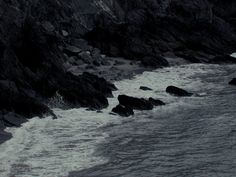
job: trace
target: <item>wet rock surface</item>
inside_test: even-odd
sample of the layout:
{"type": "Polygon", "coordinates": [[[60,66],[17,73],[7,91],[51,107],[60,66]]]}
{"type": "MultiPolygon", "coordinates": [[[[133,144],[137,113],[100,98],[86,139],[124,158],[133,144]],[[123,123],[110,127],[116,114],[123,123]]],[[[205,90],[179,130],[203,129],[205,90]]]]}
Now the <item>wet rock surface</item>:
{"type": "Polygon", "coordinates": [[[133,109],[130,108],[122,105],[117,105],[116,107],[112,109],[112,112],[116,113],[121,116],[126,117],[130,117],[128,116],[134,115],[133,109]]]}
{"type": "MultiPolygon", "coordinates": [[[[86,34],[86,38],[93,45],[101,49],[102,52],[114,56],[122,56],[126,58],[130,58],[136,60],[141,60],[146,65],[157,67],[165,66],[168,64],[159,55],[166,52],[171,52],[176,55],[182,57],[191,62],[210,62],[215,56],[229,54],[235,50],[235,23],[231,19],[235,18],[236,3],[232,0],[228,1],[224,3],[219,1],[211,0],[196,0],[190,1],[186,0],[182,1],[176,0],[169,1],[165,0],[158,1],[154,0],[138,0],[125,1],[117,0],[112,2],[114,6],[108,6],[112,16],[107,13],[100,13],[96,19],[96,24],[92,31],[86,34]],[[157,59],[155,61],[153,57],[157,59]]],[[[219,61],[227,62],[228,59],[219,61]]]]}
{"type": "Polygon", "coordinates": [[[156,106],[162,106],[166,104],[162,101],[157,99],[155,99],[151,97],[148,99],[142,98],[138,98],[125,95],[119,95],[118,97],[119,105],[112,109],[112,112],[116,113],[121,116],[126,117],[127,117],[134,114],[133,110],[151,110],[156,106]]]}
{"type": "Polygon", "coordinates": [[[153,105],[147,100],[143,98],[137,98],[124,95],[119,95],[118,98],[120,104],[126,107],[127,107],[137,110],[151,110],[153,109],[153,105]]]}
{"type": "Polygon", "coordinates": [[[153,106],[162,106],[166,104],[162,101],[157,99],[155,99],[150,97],[148,100],[153,106]]]}
{"type": "Polygon", "coordinates": [[[166,92],[172,95],[176,96],[185,97],[192,96],[193,94],[194,93],[189,93],[189,92],[183,89],[173,86],[169,86],[166,88],[166,92]]]}

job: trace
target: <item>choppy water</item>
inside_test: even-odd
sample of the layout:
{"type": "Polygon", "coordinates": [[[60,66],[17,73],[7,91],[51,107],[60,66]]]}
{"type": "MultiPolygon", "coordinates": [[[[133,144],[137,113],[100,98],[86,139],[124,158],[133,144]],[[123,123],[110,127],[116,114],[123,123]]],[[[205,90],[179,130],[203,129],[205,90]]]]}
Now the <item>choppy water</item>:
{"type": "Polygon", "coordinates": [[[55,110],[60,119],[54,120],[50,118],[42,119],[35,118],[17,129],[7,129],[13,133],[13,138],[0,146],[0,176],[5,177],[13,175],[17,177],[60,177],[64,176],[79,177],[202,177],[236,177],[236,87],[228,85],[229,80],[236,75],[236,65],[227,66],[196,64],[192,64],[161,69],[154,72],[147,72],[131,80],[125,80],[115,83],[120,90],[114,92],[115,98],[109,99],[110,107],[102,112],[104,113],[89,112],[84,109],[77,109],[65,111],[59,109],[55,110]],[[136,112],[134,117],[124,118],[108,114],[111,108],[117,104],[116,96],[120,94],[127,94],[133,96],[158,98],[166,102],[166,106],[158,107],[151,111],[136,112]],[[179,98],[171,96],[165,93],[165,87],[173,85],[185,88],[197,95],[187,98],[179,98]],[[150,87],[155,91],[142,91],[138,89],[142,85],[150,87]]]}

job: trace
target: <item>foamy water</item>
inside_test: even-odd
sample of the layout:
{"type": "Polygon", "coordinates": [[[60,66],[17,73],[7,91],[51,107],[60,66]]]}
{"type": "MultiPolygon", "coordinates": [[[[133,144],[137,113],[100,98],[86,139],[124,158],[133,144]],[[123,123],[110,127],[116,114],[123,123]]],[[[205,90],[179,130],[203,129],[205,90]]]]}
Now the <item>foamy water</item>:
{"type": "Polygon", "coordinates": [[[14,175],[17,177],[59,177],[66,176],[72,171],[79,171],[92,168],[92,167],[108,163],[111,157],[103,155],[97,152],[97,147],[106,143],[109,138],[111,138],[111,133],[104,130],[103,128],[111,125],[115,126],[119,126],[119,129],[122,133],[122,125],[128,121],[148,121],[141,118],[161,112],[163,114],[170,114],[179,108],[190,109],[198,105],[194,104],[203,101],[209,95],[216,91],[221,90],[226,86],[230,78],[234,76],[235,72],[236,66],[225,66],[197,64],[178,66],[161,69],[153,72],[147,72],[137,76],[131,80],[124,80],[114,83],[118,87],[118,91],[113,92],[115,98],[109,98],[109,107],[101,113],[98,113],[81,109],[64,110],[56,109],[54,110],[59,119],[53,120],[49,117],[44,119],[34,118],[25,124],[20,128],[8,128],[7,131],[13,133],[13,138],[0,146],[0,177],[6,177],[14,175]],[[118,104],[117,97],[120,93],[138,97],[151,97],[160,99],[167,103],[167,106],[157,107],[151,111],[137,111],[133,117],[125,118],[109,114],[112,108],[118,104]],[[190,98],[179,98],[168,95],[165,90],[168,85],[173,85],[184,88],[192,92],[197,94],[190,98]],[[153,91],[143,91],[138,88],[142,86],[152,87],[153,91]],[[218,77],[221,78],[219,83],[211,82],[218,77]],[[139,120],[135,120],[138,116],[139,120]]]}

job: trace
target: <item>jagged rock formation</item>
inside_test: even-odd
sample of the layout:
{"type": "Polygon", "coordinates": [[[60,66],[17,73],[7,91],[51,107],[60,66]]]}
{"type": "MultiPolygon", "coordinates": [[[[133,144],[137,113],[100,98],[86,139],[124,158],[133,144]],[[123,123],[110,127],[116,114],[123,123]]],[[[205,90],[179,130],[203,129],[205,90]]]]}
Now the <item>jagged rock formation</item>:
{"type": "Polygon", "coordinates": [[[19,122],[23,122],[24,119],[36,116],[51,115],[55,118],[56,117],[47,105],[47,102],[57,94],[63,97],[64,102],[71,107],[91,107],[99,110],[109,105],[106,97],[112,96],[112,90],[116,89],[114,85],[103,79],[89,73],[85,73],[79,76],[74,76],[73,74],[66,72],[63,64],[65,59],[62,50],[58,47],[70,41],[65,36],[65,32],[76,35],[72,30],[77,28],[70,27],[70,19],[70,15],[73,15],[72,9],[69,2],[57,1],[19,1],[4,1],[0,1],[0,123],[1,129],[7,126],[20,126],[19,122]]]}
{"type": "Polygon", "coordinates": [[[113,14],[106,12],[100,13],[96,18],[96,26],[86,37],[91,43],[99,48],[104,52],[114,56],[122,56],[133,59],[141,59],[148,56],[151,57],[160,55],[167,52],[170,52],[193,62],[209,62],[214,56],[219,55],[227,54],[235,50],[235,21],[236,3],[232,0],[225,2],[214,0],[185,0],[181,1],[177,0],[118,0],[112,1],[110,10],[113,14]]]}

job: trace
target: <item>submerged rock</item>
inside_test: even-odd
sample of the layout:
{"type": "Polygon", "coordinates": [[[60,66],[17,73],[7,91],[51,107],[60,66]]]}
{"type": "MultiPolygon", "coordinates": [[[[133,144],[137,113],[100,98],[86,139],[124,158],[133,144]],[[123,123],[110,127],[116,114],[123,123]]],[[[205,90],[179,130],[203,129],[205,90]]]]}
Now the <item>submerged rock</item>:
{"type": "Polygon", "coordinates": [[[228,20],[234,18],[235,14],[236,2],[232,0],[225,2],[210,0],[159,0],[132,0],[126,1],[120,0],[116,0],[109,4],[107,4],[110,13],[102,12],[96,16],[95,27],[84,36],[89,40],[91,44],[101,49],[102,53],[113,56],[119,56],[136,60],[141,60],[145,67],[155,67],[166,66],[167,62],[159,57],[156,60],[156,57],[164,52],[171,52],[183,55],[181,56],[191,62],[210,62],[213,56],[235,52],[235,43],[236,39],[235,32],[236,26],[234,20],[228,20]],[[203,52],[203,57],[198,54],[203,52]]]}
{"type": "Polygon", "coordinates": [[[139,90],[140,89],[141,90],[148,91],[152,91],[152,89],[148,87],[144,86],[140,86],[139,90]]]}
{"type": "Polygon", "coordinates": [[[179,96],[184,96],[182,97],[187,96],[192,96],[193,94],[194,93],[190,93],[185,90],[182,89],[174,86],[169,86],[166,88],[166,92],[172,95],[179,96]]]}
{"type": "Polygon", "coordinates": [[[119,114],[119,115],[124,117],[128,117],[134,114],[133,109],[130,108],[119,104],[120,105],[117,105],[114,109],[113,107],[112,112],[119,114]]]}
{"type": "Polygon", "coordinates": [[[148,99],[150,103],[154,106],[161,106],[166,104],[163,102],[163,101],[149,97],[151,98],[148,99]]]}
{"type": "Polygon", "coordinates": [[[127,107],[138,110],[149,110],[153,109],[153,105],[147,100],[143,98],[137,98],[124,95],[119,95],[118,98],[120,104],[126,107],[127,107]]]}

